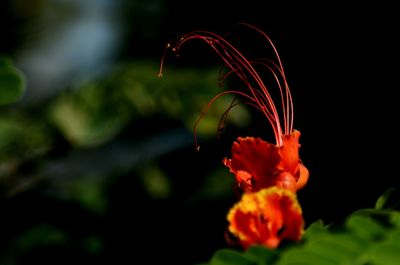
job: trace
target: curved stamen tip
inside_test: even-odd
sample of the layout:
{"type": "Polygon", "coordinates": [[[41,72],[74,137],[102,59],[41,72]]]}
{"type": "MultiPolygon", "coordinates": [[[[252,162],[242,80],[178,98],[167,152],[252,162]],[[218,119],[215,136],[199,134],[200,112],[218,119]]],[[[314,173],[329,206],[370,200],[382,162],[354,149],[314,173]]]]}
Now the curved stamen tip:
{"type": "Polygon", "coordinates": [[[195,149],[196,151],[200,151],[200,145],[196,145],[195,149]]]}
{"type": "MultiPolygon", "coordinates": [[[[166,47],[164,51],[164,53],[161,60],[159,73],[157,75],[160,79],[162,76],[163,69],[164,59],[168,50],[169,49],[171,48],[171,45],[172,44],[168,43],[167,42],[166,47]]],[[[172,51],[176,52],[174,51],[177,49],[173,48],[172,48],[172,51]]]]}

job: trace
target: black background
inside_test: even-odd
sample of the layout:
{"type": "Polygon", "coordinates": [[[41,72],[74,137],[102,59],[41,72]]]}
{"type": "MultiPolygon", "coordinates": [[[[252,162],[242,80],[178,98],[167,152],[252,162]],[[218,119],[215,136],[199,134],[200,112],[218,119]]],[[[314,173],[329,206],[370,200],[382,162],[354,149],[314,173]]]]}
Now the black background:
{"type": "MultiPolygon", "coordinates": [[[[355,210],[364,207],[373,207],[377,197],[387,189],[399,186],[397,125],[398,117],[398,30],[394,7],[374,4],[351,5],[337,2],[321,4],[294,4],[287,2],[247,1],[236,4],[230,1],[202,1],[196,2],[172,0],[165,2],[165,13],[159,19],[159,35],[142,39],[140,44],[131,44],[128,39],[120,58],[135,58],[139,56],[156,59],[161,57],[165,44],[179,35],[197,29],[202,29],[224,34],[232,29],[237,22],[246,22],[259,27],[271,37],[279,51],[293,95],[295,107],[295,128],[301,131],[301,157],[310,172],[309,184],[298,193],[307,224],[321,218],[328,223],[340,220],[355,210]]],[[[68,227],[78,239],[86,231],[78,231],[82,226],[101,233],[105,239],[107,251],[100,257],[87,256],[74,249],[45,248],[24,258],[21,263],[30,265],[39,260],[43,264],[67,264],[84,262],[134,264],[189,264],[207,260],[217,248],[227,246],[223,237],[225,214],[233,201],[209,202],[194,209],[180,202],[178,196],[175,201],[159,202],[146,201],[143,191],[137,189],[129,207],[127,208],[124,187],[138,185],[133,178],[127,178],[110,191],[112,211],[103,219],[87,215],[70,204],[49,203],[48,199],[40,197],[34,190],[4,204],[3,211],[12,215],[6,223],[10,227],[14,221],[26,220],[26,224],[47,219],[60,226],[68,227]],[[26,206],[26,201],[42,206],[31,212],[26,206]],[[79,218],[65,218],[62,212],[79,218]],[[14,210],[25,208],[22,212],[14,210]]],[[[193,155],[193,160],[186,156],[194,150],[181,150],[173,154],[173,159],[164,158],[161,162],[176,175],[185,176],[185,180],[179,179],[184,198],[188,185],[197,185],[195,179],[207,170],[204,164],[212,158],[218,163],[229,151],[230,143],[216,140],[212,145],[202,147],[202,151],[193,155]]],[[[183,64],[201,67],[214,62],[209,49],[196,46],[187,50],[188,59],[182,58],[183,64]]],[[[8,42],[2,42],[2,52],[12,51],[18,43],[18,37],[11,27],[4,27],[8,42]]],[[[160,129],[150,122],[153,130],[160,129]]],[[[23,229],[22,224],[13,229],[23,229]]],[[[3,14],[10,21],[10,14],[3,14]]],[[[133,18],[131,23],[140,23],[133,18]]]]}

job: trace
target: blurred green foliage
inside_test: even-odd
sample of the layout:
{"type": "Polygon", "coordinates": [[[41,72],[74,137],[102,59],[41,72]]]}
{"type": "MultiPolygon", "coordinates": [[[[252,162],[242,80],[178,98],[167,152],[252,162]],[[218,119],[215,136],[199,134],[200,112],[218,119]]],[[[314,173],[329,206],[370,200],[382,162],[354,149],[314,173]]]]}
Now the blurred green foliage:
{"type": "MultiPolygon", "coordinates": [[[[166,169],[159,159],[179,162],[179,150],[189,149],[194,154],[193,125],[210,99],[223,88],[218,87],[218,72],[217,68],[194,69],[169,67],[163,78],[157,78],[159,63],[150,61],[137,62],[116,65],[106,75],[83,82],[38,105],[27,105],[3,106],[0,113],[0,186],[5,205],[32,193],[50,198],[55,204],[74,203],[87,214],[95,216],[107,216],[114,205],[110,204],[110,189],[120,177],[126,175],[136,180],[136,184],[141,186],[143,204],[151,205],[158,201],[171,201],[180,193],[190,206],[206,201],[221,200],[232,195],[233,179],[226,170],[210,167],[197,186],[182,188],[182,181],[177,182],[177,173],[166,169]],[[172,125],[165,126],[165,122],[172,125]]],[[[18,229],[21,224],[11,222],[3,228],[16,225],[14,232],[0,242],[0,264],[18,264],[23,259],[48,248],[65,249],[72,248],[93,258],[104,249],[104,239],[99,231],[77,236],[66,226],[52,223],[49,216],[18,229]]],[[[204,141],[212,141],[216,139],[220,119],[234,98],[230,96],[224,96],[217,100],[198,125],[197,136],[204,141]]],[[[245,107],[239,106],[231,111],[225,124],[244,128],[251,120],[245,107]]],[[[26,211],[29,207],[38,208],[34,200],[29,199],[23,204],[25,208],[15,208],[15,211],[26,211]]],[[[14,210],[9,210],[9,218],[18,218],[14,210]]],[[[193,173],[187,172],[193,179],[193,173]]]]}
{"type": "Polygon", "coordinates": [[[43,246],[50,245],[56,245],[65,243],[67,239],[67,236],[64,231],[51,226],[45,225],[39,225],[41,226],[36,226],[29,229],[23,234],[13,239],[9,244],[0,259],[0,264],[14,264],[15,261],[19,259],[19,257],[33,249],[43,246]]]}
{"type": "Polygon", "coordinates": [[[18,69],[14,67],[10,59],[0,58],[0,106],[12,103],[16,101],[21,98],[24,93],[25,89],[25,82],[23,74],[18,69]]]}
{"type": "MultiPolygon", "coordinates": [[[[162,79],[156,78],[159,65],[148,62],[137,62],[119,67],[108,77],[102,80],[92,81],[82,85],[79,89],[69,91],[63,94],[52,102],[49,113],[51,122],[55,125],[71,144],[78,146],[96,146],[110,140],[129,122],[135,119],[150,117],[157,114],[162,114],[169,118],[183,121],[190,130],[198,117],[201,110],[215,94],[219,89],[216,85],[218,78],[216,69],[199,70],[187,69],[175,69],[162,79]]],[[[200,135],[215,135],[220,117],[233,98],[227,95],[217,102],[201,122],[198,131],[200,135]]],[[[237,108],[232,116],[231,122],[237,126],[245,126],[249,121],[249,114],[242,108],[237,108]]]]}
{"type": "MultiPolygon", "coordinates": [[[[186,69],[176,69],[162,79],[157,78],[158,64],[149,62],[138,62],[117,67],[107,76],[101,79],[92,80],[62,93],[48,102],[41,104],[40,108],[17,108],[3,109],[0,115],[0,157],[7,160],[12,158],[22,160],[42,156],[51,150],[54,139],[62,135],[69,144],[75,147],[98,147],[112,140],[130,123],[138,119],[150,118],[156,115],[163,115],[170,119],[179,120],[191,131],[194,123],[200,114],[201,110],[220,88],[216,87],[218,77],[215,69],[200,70],[186,69]]],[[[198,130],[199,136],[215,136],[221,114],[229,105],[232,97],[226,96],[217,101],[200,123],[198,130]]],[[[245,126],[249,121],[248,111],[239,107],[232,111],[230,122],[237,126],[245,126]]]]}

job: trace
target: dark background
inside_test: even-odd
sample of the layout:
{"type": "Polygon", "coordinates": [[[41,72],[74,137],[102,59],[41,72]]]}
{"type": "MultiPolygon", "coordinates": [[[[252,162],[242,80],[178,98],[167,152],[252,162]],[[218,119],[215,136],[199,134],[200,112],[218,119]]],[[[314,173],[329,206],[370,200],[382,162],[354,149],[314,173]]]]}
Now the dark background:
{"type": "MultiPolygon", "coordinates": [[[[199,29],[209,30],[222,35],[232,30],[237,22],[246,22],[257,26],[271,37],[279,51],[293,95],[295,107],[295,128],[302,132],[300,156],[310,172],[309,184],[298,194],[307,225],[320,218],[327,223],[338,222],[356,209],[374,206],[376,200],[386,189],[399,186],[397,125],[398,117],[398,61],[397,20],[394,7],[381,4],[348,5],[335,2],[318,5],[247,1],[234,4],[229,1],[154,1],[145,2],[139,1],[120,1],[116,4],[107,3],[117,10],[115,15],[122,26],[119,45],[109,64],[139,60],[160,61],[166,43],[184,33],[199,29]]],[[[189,200],[202,181],[203,176],[220,167],[222,158],[229,155],[229,149],[233,139],[238,136],[252,135],[261,136],[269,127],[260,127],[261,116],[244,129],[233,128],[223,137],[204,141],[200,152],[195,152],[191,140],[191,132],[186,130],[183,136],[189,142],[152,159],[166,172],[174,186],[174,195],[165,200],[154,200],[148,196],[133,173],[120,174],[111,180],[107,190],[108,210],[102,215],[93,214],[73,202],[61,199],[44,188],[41,182],[33,184],[12,196],[7,195],[8,183],[3,183],[2,190],[0,231],[2,255],[16,264],[67,264],[76,263],[129,264],[158,263],[190,264],[208,260],[216,249],[228,246],[224,238],[226,212],[236,200],[234,194],[219,199],[189,200]],[[24,250],[20,256],[10,254],[16,238],[29,228],[38,224],[45,224],[65,230],[69,237],[61,244],[38,244],[24,250]],[[102,241],[100,251],[91,252],[80,245],[92,235],[96,235],[102,241]]],[[[30,8],[20,1],[6,1],[1,4],[1,53],[15,59],[35,41],[30,24],[38,14],[35,10],[50,1],[32,1],[30,8]]],[[[129,123],[113,141],[133,140],[138,141],[156,133],[182,127],[182,122],[157,115],[129,123]]],[[[181,54],[181,58],[167,57],[167,67],[190,67],[204,69],[221,63],[206,46],[194,44],[181,54]]],[[[61,156],[69,151],[70,146],[60,135],[55,149],[46,156],[61,156]]],[[[17,172],[31,172],[36,163],[31,161],[17,172]]],[[[38,104],[54,96],[54,92],[49,96],[43,96],[32,104],[27,100],[26,106],[38,104]]]]}

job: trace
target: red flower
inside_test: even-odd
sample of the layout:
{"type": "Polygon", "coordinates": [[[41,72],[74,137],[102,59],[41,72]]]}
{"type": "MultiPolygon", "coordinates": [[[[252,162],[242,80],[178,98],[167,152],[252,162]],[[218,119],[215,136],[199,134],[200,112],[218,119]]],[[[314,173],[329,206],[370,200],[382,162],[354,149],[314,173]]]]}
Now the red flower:
{"type": "Polygon", "coordinates": [[[232,159],[225,158],[224,163],[235,175],[237,183],[247,192],[253,192],[267,187],[276,186],[288,189],[294,192],[303,187],[307,182],[309,173],[307,169],[301,162],[299,158],[298,150],[300,146],[298,142],[300,135],[299,131],[295,130],[289,135],[283,135],[283,144],[279,146],[266,142],[259,138],[247,137],[243,138],[239,137],[232,147],[232,159]]]}
{"type": "MultiPolygon", "coordinates": [[[[184,35],[173,45],[168,45],[174,52],[178,52],[183,45],[191,40],[202,40],[220,56],[228,70],[222,77],[222,81],[234,74],[244,85],[244,90],[230,90],[219,93],[210,101],[194,126],[196,146],[198,149],[196,137],[196,126],[211,105],[220,97],[227,94],[233,94],[241,97],[243,103],[254,107],[263,113],[271,127],[275,138],[275,144],[269,143],[257,138],[248,137],[244,138],[238,138],[232,147],[232,159],[224,159],[224,163],[235,176],[238,183],[247,192],[255,191],[275,185],[292,191],[296,191],[305,185],[308,179],[308,170],[301,162],[299,158],[299,141],[300,132],[293,129],[293,102],[282,63],[276,48],[268,36],[263,32],[254,26],[242,23],[245,26],[255,31],[267,45],[273,53],[275,59],[248,59],[243,53],[224,38],[214,33],[206,31],[194,31],[184,35]],[[274,94],[269,93],[272,88],[276,90],[274,94]]],[[[231,109],[236,106],[237,102],[233,102],[221,118],[222,124],[231,109]]],[[[162,62],[159,75],[162,75],[162,62]]]]}
{"type": "MultiPolygon", "coordinates": [[[[227,69],[222,77],[222,81],[232,76],[236,77],[235,81],[241,81],[244,89],[223,91],[212,98],[194,125],[194,134],[197,149],[196,128],[198,123],[206,113],[208,109],[218,98],[227,94],[235,94],[235,99],[223,114],[220,121],[222,126],[230,110],[239,104],[236,100],[236,95],[242,99],[241,103],[254,107],[264,115],[274,134],[275,144],[266,142],[260,138],[246,137],[239,137],[232,147],[232,158],[224,158],[224,163],[236,177],[236,181],[245,191],[240,201],[230,210],[227,218],[230,223],[229,231],[238,238],[242,246],[246,248],[256,243],[271,248],[276,248],[283,239],[298,240],[302,237],[304,223],[300,206],[297,201],[295,192],[306,184],[309,176],[308,170],[302,163],[299,157],[299,142],[300,132],[293,128],[294,117],[292,96],[286,78],[282,62],[274,45],[268,36],[256,27],[246,24],[240,24],[248,27],[256,32],[272,51],[275,59],[250,59],[224,37],[208,31],[194,31],[184,35],[172,45],[168,43],[166,51],[170,49],[177,54],[183,45],[192,40],[200,40],[206,43],[222,60],[227,69]],[[275,89],[274,93],[270,93],[271,89],[275,89]]],[[[165,52],[161,62],[159,77],[162,73],[165,52]]]]}
{"type": "Polygon", "coordinates": [[[303,233],[304,223],[301,207],[297,201],[295,193],[287,190],[275,187],[267,188],[254,193],[245,193],[239,202],[232,207],[227,216],[229,223],[229,231],[238,238],[241,245],[246,248],[252,245],[263,245],[269,248],[276,248],[282,240],[300,240],[303,233]]]}

